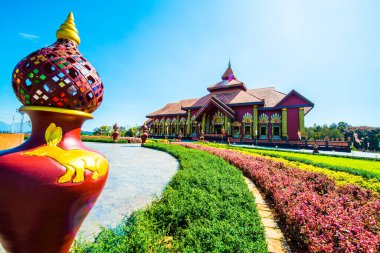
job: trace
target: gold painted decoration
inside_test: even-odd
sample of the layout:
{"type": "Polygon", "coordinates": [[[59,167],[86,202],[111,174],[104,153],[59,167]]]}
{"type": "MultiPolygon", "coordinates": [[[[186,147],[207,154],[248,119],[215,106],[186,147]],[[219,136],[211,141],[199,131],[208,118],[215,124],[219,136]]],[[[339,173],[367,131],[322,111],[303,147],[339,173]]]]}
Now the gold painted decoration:
{"type": "Polygon", "coordinates": [[[246,123],[250,123],[254,120],[252,120],[252,115],[251,114],[247,112],[243,117],[243,121],[241,122],[246,123]]]}
{"type": "Polygon", "coordinates": [[[106,158],[94,152],[86,150],[77,149],[69,150],[64,150],[56,145],[62,140],[62,128],[57,126],[53,123],[51,123],[45,132],[45,136],[46,146],[43,146],[31,151],[23,153],[23,155],[30,156],[38,156],[51,158],[66,168],[66,173],[58,179],[58,183],[66,183],[68,182],[79,183],[84,181],[85,171],[86,169],[92,171],[92,180],[96,180],[106,174],[108,170],[108,162],[106,158]],[[71,178],[75,176],[73,180],[71,178]]]}
{"type": "Polygon", "coordinates": [[[264,114],[261,114],[259,118],[259,122],[260,124],[265,123],[269,123],[268,115],[264,114]]]}
{"type": "Polygon", "coordinates": [[[281,123],[281,117],[279,113],[276,113],[272,115],[271,118],[270,122],[273,123],[281,123]]]}

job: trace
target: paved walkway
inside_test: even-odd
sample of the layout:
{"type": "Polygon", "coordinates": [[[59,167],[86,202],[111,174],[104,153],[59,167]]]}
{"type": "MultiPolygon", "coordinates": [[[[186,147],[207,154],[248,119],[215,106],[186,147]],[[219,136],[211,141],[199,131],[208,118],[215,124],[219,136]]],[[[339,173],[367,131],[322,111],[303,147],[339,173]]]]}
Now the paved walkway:
{"type": "Polygon", "coordinates": [[[258,212],[264,226],[266,240],[268,245],[268,249],[269,253],[291,253],[290,247],[288,245],[283,234],[279,228],[276,221],[275,221],[273,213],[266,203],[260,192],[254,183],[250,179],[245,177],[245,181],[250,191],[255,197],[255,202],[258,208],[258,212]]]}
{"type": "MultiPolygon", "coordinates": [[[[87,240],[92,240],[94,236],[100,231],[100,226],[113,227],[120,223],[126,215],[130,215],[135,210],[140,209],[152,202],[155,198],[160,196],[165,186],[176,172],[179,166],[176,159],[166,153],[146,148],[140,147],[140,144],[114,144],[92,143],[86,143],[86,146],[101,153],[107,157],[110,167],[108,180],[103,191],[91,212],[84,222],[77,236],[87,240]]],[[[0,252],[4,252],[1,246],[0,244],[0,252]]]]}

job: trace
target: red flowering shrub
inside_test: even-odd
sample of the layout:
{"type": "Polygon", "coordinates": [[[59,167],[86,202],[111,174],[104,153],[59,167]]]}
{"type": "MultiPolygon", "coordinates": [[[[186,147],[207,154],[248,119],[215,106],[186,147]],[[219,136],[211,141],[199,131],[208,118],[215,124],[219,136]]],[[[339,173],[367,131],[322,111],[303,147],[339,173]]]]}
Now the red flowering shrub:
{"type": "Polygon", "coordinates": [[[282,163],[260,157],[254,157],[234,151],[186,143],[180,145],[205,151],[211,154],[221,157],[242,170],[244,174],[255,182],[273,202],[280,219],[284,225],[286,232],[300,251],[319,252],[380,252],[380,196],[374,192],[350,185],[343,187],[337,187],[334,182],[324,175],[312,172],[305,171],[287,166],[282,163]]]}

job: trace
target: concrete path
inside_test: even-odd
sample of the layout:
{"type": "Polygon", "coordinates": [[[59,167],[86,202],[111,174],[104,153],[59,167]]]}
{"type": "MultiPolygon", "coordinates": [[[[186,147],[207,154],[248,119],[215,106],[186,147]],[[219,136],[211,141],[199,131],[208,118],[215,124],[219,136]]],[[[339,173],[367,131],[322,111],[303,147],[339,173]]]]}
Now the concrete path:
{"type": "MultiPolygon", "coordinates": [[[[177,170],[179,165],[176,159],[166,153],[146,148],[140,147],[140,144],[115,144],[93,143],[86,143],[86,146],[101,153],[107,157],[110,167],[108,180],[103,191],[91,212],[84,222],[76,238],[81,238],[87,240],[92,240],[94,236],[100,231],[100,226],[109,227],[113,227],[120,223],[126,215],[130,215],[133,211],[144,207],[157,197],[159,197],[165,187],[177,170]]],[[[4,252],[1,246],[0,244],[0,252],[4,252]]]]}

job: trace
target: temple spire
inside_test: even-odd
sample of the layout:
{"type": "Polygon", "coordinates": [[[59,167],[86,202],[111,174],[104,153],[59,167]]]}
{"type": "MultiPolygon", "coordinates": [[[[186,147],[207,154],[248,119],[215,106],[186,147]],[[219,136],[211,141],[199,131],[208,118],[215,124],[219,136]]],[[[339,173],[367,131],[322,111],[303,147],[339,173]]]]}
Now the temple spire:
{"type": "Polygon", "coordinates": [[[222,80],[227,80],[229,81],[233,79],[237,79],[236,78],[233,71],[231,67],[231,62],[229,58],[228,67],[222,76],[222,80]]]}
{"type": "Polygon", "coordinates": [[[72,12],[70,12],[67,18],[63,24],[61,25],[59,30],[57,30],[56,35],[57,38],[60,39],[67,39],[73,41],[78,45],[80,44],[80,39],[77,28],[76,27],[74,21],[74,17],[72,12]]]}

